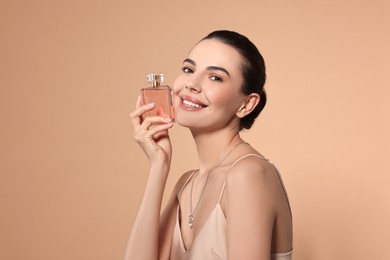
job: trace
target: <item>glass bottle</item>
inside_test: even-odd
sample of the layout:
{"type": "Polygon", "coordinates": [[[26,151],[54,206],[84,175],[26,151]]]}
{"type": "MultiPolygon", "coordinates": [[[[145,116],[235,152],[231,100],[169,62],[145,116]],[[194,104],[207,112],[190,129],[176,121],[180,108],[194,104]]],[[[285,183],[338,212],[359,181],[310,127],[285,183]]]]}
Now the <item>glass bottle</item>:
{"type": "Polygon", "coordinates": [[[151,110],[144,113],[143,118],[150,116],[166,116],[174,120],[174,111],[172,97],[172,89],[167,85],[161,85],[164,79],[163,74],[156,74],[152,73],[147,75],[147,81],[152,85],[149,87],[141,89],[141,93],[143,104],[154,103],[155,107],[151,110]]]}

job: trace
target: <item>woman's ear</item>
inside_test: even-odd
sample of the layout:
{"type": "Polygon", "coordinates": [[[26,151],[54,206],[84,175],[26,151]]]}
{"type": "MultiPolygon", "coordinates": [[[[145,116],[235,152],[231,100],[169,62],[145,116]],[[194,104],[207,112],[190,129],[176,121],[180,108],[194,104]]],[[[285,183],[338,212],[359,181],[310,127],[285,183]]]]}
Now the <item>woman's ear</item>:
{"type": "Polygon", "coordinates": [[[242,118],[246,116],[252,112],[259,103],[260,102],[260,98],[259,94],[255,93],[251,93],[245,97],[242,104],[239,108],[236,114],[239,118],[242,118]]]}

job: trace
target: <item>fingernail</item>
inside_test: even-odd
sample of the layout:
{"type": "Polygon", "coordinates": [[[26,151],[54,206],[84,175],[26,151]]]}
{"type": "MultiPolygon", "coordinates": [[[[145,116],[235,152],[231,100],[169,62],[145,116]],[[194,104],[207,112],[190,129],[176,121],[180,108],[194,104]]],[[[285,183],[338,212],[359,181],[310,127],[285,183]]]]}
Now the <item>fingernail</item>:
{"type": "Polygon", "coordinates": [[[148,103],[147,106],[149,107],[153,107],[154,105],[154,103],[148,103]]]}

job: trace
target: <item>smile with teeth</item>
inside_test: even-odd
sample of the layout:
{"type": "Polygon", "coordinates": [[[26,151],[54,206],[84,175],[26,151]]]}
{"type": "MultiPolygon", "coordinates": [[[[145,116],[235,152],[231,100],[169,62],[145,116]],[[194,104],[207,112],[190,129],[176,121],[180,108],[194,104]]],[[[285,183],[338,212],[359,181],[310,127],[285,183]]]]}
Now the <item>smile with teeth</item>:
{"type": "Polygon", "coordinates": [[[183,100],[183,104],[189,107],[198,108],[204,108],[205,106],[198,104],[192,102],[187,100],[183,100]]]}

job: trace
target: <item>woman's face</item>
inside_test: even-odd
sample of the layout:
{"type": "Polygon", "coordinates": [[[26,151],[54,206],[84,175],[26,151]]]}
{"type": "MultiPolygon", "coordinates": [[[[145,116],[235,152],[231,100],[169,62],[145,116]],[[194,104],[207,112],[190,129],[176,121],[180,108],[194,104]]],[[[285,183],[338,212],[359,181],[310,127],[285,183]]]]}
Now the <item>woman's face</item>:
{"type": "Polygon", "coordinates": [[[173,84],[175,112],[176,120],[180,125],[192,128],[205,128],[212,129],[224,127],[230,124],[239,124],[239,119],[235,114],[243,102],[244,96],[241,91],[243,80],[241,70],[241,56],[234,48],[215,39],[208,39],[200,42],[194,47],[183,63],[181,72],[173,84]]]}

